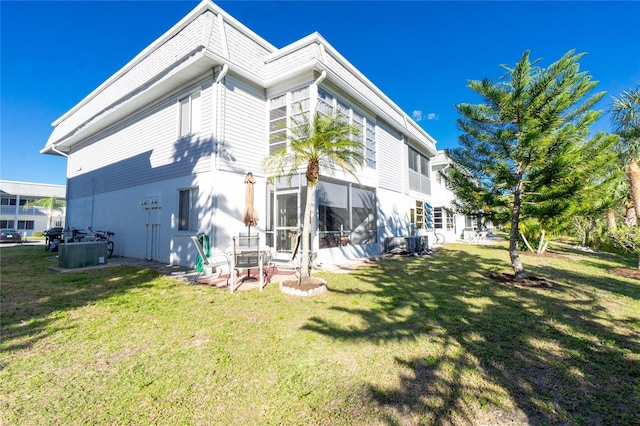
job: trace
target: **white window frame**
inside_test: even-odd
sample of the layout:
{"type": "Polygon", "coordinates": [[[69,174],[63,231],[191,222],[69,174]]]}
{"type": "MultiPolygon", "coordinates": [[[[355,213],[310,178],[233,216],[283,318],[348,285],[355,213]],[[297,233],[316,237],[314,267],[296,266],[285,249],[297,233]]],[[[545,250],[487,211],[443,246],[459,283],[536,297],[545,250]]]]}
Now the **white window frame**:
{"type": "Polygon", "coordinates": [[[178,100],[178,133],[180,138],[190,136],[198,133],[201,131],[202,123],[202,95],[200,90],[197,90],[178,100]]]}
{"type": "Polygon", "coordinates": [[[199,224],[198,217],[198,187],[194,187],[190,188],[178,189],[177,223],[178,231],[198,231],[199,224]]]}

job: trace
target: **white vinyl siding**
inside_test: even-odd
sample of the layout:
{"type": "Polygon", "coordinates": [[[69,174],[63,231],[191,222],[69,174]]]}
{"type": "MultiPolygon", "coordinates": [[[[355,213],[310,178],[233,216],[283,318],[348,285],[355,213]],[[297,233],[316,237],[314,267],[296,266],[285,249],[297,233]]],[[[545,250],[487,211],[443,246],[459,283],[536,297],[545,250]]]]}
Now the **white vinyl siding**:
{"type": "MultiPolygon", "coordinates": [[[[177,138],[176,130],[180,126],[177,100],[186,98],[174,96],[166,99],[89,139],[81,146],[76,147],[69,158],[69,176],[68,187],[70,199],[161,181],[208,171],[211,167],[212,142],[202,132],[189,138],[177,138]],[[185,153],[189,153],[189,161],[179,161],[185,157],[185,153]]],[[[211,86],[205,90],[200,90],[199,105],[210,104],[211,86]]],[[[198,125],[203,129],[211,129],[212,115],[200,114],[201,119],[198,125]]],[[[192,90],[184,93],[194,93],[192,90]]]]}
{"type": "Polygon", "coordinates": [[[240,169],[251,171],[256,175],[260,175],[262,168],[262,162],[267,153],[267,128],[264,121],[267,110],[263,89],[244,80],[229,75],[225,78],[224,97],[224,109],[220,112],[221,120],[220,127],[224,129],[218,142],[223,142],[225,147],[233,153],[233,160],[222,162],[221,167],[230,170],[236,170],[240,169]]]}
{"type": "Polygon", "coordinates": [[[403,179],[398,178],[400,170],[404,170],[403,165],[405,157],[403,140],[400,134],[393,130],[386,123],[377,122],[378,136],[378,152],[379,160],[377,164],[378,182],[379,187],[399,192],[403,190],[403,179]]]}

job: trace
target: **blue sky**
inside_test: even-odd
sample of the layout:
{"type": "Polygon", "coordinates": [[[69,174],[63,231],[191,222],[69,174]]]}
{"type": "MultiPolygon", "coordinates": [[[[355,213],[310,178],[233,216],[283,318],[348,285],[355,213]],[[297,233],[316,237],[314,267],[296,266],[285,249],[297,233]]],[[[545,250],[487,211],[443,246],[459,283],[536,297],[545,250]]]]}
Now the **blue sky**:
{"type": "MultiPolygon", "coordinates": [[[[455,124],[457,103],[479,101],[466,86],[469,79],[499,79],[504,71],[499,65],[516,63],[525,50],[530,50],[532,59],[541,58],[540,66],[547,66],[571,49],[588,54],[579,63],[600,83],[596,90],[609,92],[597,107],[606,111],[613,97],[632,88],[640,81],[640,37],[637,32],[640,19],[640,2],[610,1],[606,2],[584,1],[549,2],[499,1],[393,1],[290,1],[219,1],[219,6],[276,47],[282,47],[317,31],[362,73],[437,140],[439,149],[456,147],[459,134],[455,124]]],[[[61,157],[40,154],[52,130],[51,124],[193,9],[199,1],[43,1],[2,1],[0,5],[0,91],[0,179],[60,184],[65,184],[66,160],[61,157]]],[[[610,130],[610,118],[605,113],[595,129],[610,130]]]]}

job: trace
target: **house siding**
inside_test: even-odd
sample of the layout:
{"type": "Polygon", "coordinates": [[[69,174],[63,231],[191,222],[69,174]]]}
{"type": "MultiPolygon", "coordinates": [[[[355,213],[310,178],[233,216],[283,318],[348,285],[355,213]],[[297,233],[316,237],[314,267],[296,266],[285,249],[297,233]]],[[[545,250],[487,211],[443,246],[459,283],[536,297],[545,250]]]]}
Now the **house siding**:
{"type": "Polygon", "coordinates": [[[158,48],[150,53],[121,75],[114,81],[86,102],[81,108],[57,125],[49,140],[61,139],[74,132],[78,128],[89,122],[125,100],[133,96],[165,72],[185,60],[196,50],[202,48],[203,30],[209,21],[208,14],[204,14],[197,18],[181,31],[158,48]]]}
{"type": "Polygon", "coordinates": [[[402,157],[403,147],[403,143],[401,135],[397,132],[390,129],[386,124],[378,123],[377,134],[377,153],[378,159],[377,168],[379,179],[379,186],[386,189],[399,192],[403,191],[403,180],[398,178],[399,170],[404,170],[402,157]]]}
{"type": "Polygon", "coordinates": [[[229,60],[238,66],[262,79],[265,77],[265,67],[264,58],[270,51],[242,33],[234,26],[225,21],[225,32],[227,40],[229,55],[229,60]]]}
{"type": "Polygon", "coordinates": [[[265,98],[264,89],[236,77],[226,76],[224,86],[224,135],[222,140],[226,149],[233,153],[233,160],[221,160],[221,168],[228,170],[250,171],[255,175],[259,176],[264,175],[262,163],[264,158],[267,154],[268,139],[267,128],[265,121],[267,104],[265,98]]]}
{"type": "Polygon", "coordinates": [[[267,61],[266,74],[266,79],[269,80],[275,78],[280,75],[288,72],[293,68],[298,67],[302,64],[306,64],[312,61],[312,60],[321,58],[318,43],[313,43],[304,46],[276,59],[267,61]]]}
{"type": "Polygon", "coordinates": [[[198,85],[162,101],[152,108],[133,117],[93,137],[73,151],[69,159],[69,170],[68,183],[70,199],[112,191],[206,171],[210,170],[213,145],[211,137],[212,120],[211,105],[211,84],[202,88],[203,120],[203,131],[191,138],[178,139],[178,109],[177,100],[202,85],[198,85]]]}

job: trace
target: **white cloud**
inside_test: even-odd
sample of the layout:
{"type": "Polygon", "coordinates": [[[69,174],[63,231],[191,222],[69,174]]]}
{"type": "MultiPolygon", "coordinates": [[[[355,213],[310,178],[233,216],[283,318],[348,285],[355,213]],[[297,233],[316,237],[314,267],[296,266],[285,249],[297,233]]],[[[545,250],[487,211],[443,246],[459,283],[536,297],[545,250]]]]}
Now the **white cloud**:
{"type": "Polygon", "coordinates": [[[437,114],[433,113],[430,113],[426,114],[422,112],[424,111],[418,110],[414,110],[412,113],[412,118],[417,122],[419,122],[425,120],[437,120],[438,118],[437,114]]]}

